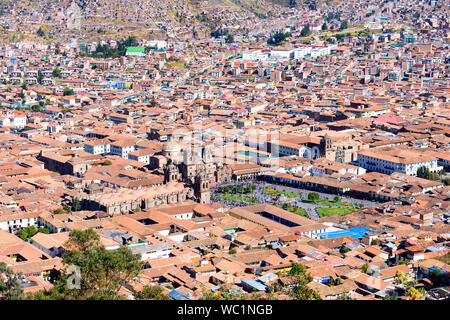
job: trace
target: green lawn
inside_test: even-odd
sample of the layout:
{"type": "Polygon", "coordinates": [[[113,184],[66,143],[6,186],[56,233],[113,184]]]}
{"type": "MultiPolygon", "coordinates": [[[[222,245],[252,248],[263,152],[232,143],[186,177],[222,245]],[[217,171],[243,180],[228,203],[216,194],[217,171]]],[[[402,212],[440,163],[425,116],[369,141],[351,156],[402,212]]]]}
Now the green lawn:
{"type": "Polygon", "coordinates": [[[277,205],[277,207],[278,207],[291,212],[305,217],[308,217],[308,215],[305,209],[299,207],[291,206],[290,206],[286,209],[284,209],[282,205],[277,205]]]}
{"type": "Polygon", "coordinates": [[[287,197],[293,198],[300,197],[300,195],[299,194],[283,191],[276,190],[272,189],[266,189],[268,188],[264,189],[263,193],[269,195],[278,196],[283,195],[287,197]]]}
{"type": "Polygon", "coordinates": [[[354,208],[325,208],[321,207],[323,208],[317,208],[317,211],[320,217],[348,214],[349,213],[358,210],[354,208]]]}
{"type": "Polygon", "coordinates": [[[219,196],[218,197],[225,200],[234,201],[241,201],[249,203],[259,203],[259,201],[253,198],[249,197],[242,196],[236,196],[223,195],[219,196]]]}

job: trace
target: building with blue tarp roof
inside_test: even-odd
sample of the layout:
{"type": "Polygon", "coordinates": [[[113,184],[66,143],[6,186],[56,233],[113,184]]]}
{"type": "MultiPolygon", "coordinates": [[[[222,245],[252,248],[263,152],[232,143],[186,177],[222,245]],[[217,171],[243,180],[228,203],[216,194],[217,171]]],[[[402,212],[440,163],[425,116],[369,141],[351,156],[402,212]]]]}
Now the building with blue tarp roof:
{"type": "Polygon", "coordinates": [[[252,292],[256,290],[257,291],[266,291],[268,287],[260,282],[256,280],[250,279],[245,279],[241,280],[243,287],[248,291],[252,292]]]}
{"type": "Polygon", "coordinates": [[[320,233],[316,234],[322,239],[335,238],[337,237],[350,236],[353,238],[361,238],[365,235],[369,233],[370,233],[374,232],[364,227],[354,227],[356,228],[351,228],[343,230],[327,232],[320,233]]]}
{"type": "Polygon", "coordinates": [[[173,289],[173,290],[169,292],[168,296],[175,300],[193,300],[195,299],[191,296],[187,294],[180,292],[175,289],[173,289]]]}
{"type": "Polygon", "coordinates": [[[431,267],[430,266],[429,271],[431,274],[434,270],[438,270],[441,274],[445,274],[446,273],[445,270],[440,269],[436,267],[431,267]]]}

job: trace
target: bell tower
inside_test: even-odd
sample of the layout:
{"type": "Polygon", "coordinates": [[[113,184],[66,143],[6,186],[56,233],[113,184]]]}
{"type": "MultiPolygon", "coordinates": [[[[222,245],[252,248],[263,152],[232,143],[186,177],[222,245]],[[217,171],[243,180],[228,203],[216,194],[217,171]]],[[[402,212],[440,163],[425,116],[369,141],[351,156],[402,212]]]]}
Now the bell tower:
{"type": "Polygon", "coordinates": [[[211,147],[208,145],[207,145],[203,147],[202,152],[202,159],[205,164],[212,163],[213,160],[212,159],[211,147]]]}
{"type": "Polygon", "coordinates": [[[188,146],[183,152],[183,162],[181,167],[182,169],[183,178],[188,181],[192,182],[193,184],[196,172],[196,162],[192,151],[188,146]]]}
{"type": "Polygon", "coordinates": [[[175,165],[170,161],[164,169],[164,182],[167,183],[174,182],[172,181],[178,182],[180,179],[179,175],[179,171],[176,165],[175,165]]]}
{"type": "Polygon", "coordinates": [[[325,134],[322,138],[320,142],[320,150],[321,156],[326,157],[328,152],[331,150],[332,146],[332,141],[329,135],[327,134],[325,134]]]}
{"type": "Polygon", "coordinates": [[[197,199],[198,202],[204,204],[209,204],[210,202],[210,194],[209,181],[205,173],[201,172],[195,177],[194,190],[194,194],[197,199]]]}

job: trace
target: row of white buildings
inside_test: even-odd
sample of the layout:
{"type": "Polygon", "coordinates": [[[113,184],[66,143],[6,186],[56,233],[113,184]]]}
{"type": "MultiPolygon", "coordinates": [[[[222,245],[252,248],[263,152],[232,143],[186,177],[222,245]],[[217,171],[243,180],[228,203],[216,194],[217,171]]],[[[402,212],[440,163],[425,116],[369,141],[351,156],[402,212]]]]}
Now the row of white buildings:
{"type": "Polygon", "coordinates": [[[313,58],[325,56],[330,54],[333,49],[337,48],[337,45],[326,45],[322,46],[314,45],[310,45],[290,49],[284,48],[262,49],[260,48],[243,52],[242,55],[242,60],[260,61],[273,60],[303,59],[308,57],[313,58]]]}

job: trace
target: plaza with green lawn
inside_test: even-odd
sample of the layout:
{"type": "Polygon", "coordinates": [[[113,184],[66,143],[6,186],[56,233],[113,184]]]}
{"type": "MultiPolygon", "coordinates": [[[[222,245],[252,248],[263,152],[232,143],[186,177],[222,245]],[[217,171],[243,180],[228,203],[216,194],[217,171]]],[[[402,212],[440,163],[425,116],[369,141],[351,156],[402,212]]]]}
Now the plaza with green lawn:
{"type": "Polygon", "coordinates": [[[298,207],[290,205],[286,203],[282,205],[277,205],[277,207],[278,207],[296,214],[306,217],[308,217],[308,215],[305,209],[303,208],[298,207]]]}
{"type": "Polygon", "coordinates": [[[264,189],[263,193],[267,195],[278,196],[285,196],[291,198],[301,197],[299,196],[301,195],[294,193],[290,192],[282,191],[271,189],[265,188],[267,189],[264,189]]]}
{"type": "Polygon", "coordinates": [[[245,196],[239,196],[225,195],[221,195],[217,197],[224,200],[225,200],[237,202],[240,201],[255,204],[259,203],[259,201],[253,198],[245,196]]]}
{"type": "Polygon", "coordinates": [[[329,208],[325,207],[321,207],[316,209],[320,217],[332,216],[337,215],[344,215],[354,211],[356,211],[359,209],[353,208],[345,208],[333,207],[329,208]]]}

